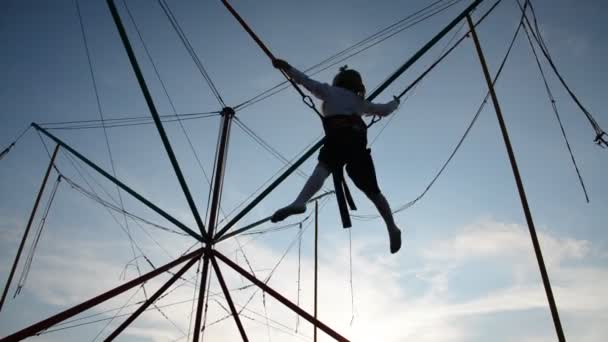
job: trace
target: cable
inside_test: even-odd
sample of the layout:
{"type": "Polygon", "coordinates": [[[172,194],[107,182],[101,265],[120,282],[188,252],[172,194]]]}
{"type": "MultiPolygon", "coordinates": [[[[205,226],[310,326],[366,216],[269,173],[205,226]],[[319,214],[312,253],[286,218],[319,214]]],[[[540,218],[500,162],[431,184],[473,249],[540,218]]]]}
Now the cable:
{"type": "Polygon", "coordinates": [[[52,190],[42,217],[37,228],[35,232],[35,236],[29,251],[27,255],[25,264],[19,279],[17,288],[13,297],[13,298],[20,294],[21,290],[25,285],[30,272],[34,257],[46,222],[52,205],[54,201],[59,185],[61,181],[61,176],[58,176],[52,190]]]}
{"type": "Polygon", "coordinates": [[[159,3],[163,11],[169,20],[181,41],[193,60],[199,71],[209,86],[212,92],[222,107],[227,107],[222,98],[219,92],[205,68],[200,59],[196,53],[193,48],[174,15],[167,3],[163,0],[159,0],[159,3]]]}
{"type": "Polygon", "coordinates": [[[16,144],[25,134],[31,127],[29,124],[25,129],[21,131],[13,141],[1,152],[0,153],[0,160],[2,160],[10,151],[16,144]]]}
{"type": "MultiPolygon", "coordinates": [[[[595,132],[596,136],[594,140],[600,147],[608,148],[608,135],[600,126],[593,116],[581,102],[567,84],[555,64],[547,49],[537,24],[533,26],[537,28],[537,32],[531,31],[532,36],[538,44],[541,49],[541,51],[547,60],[550,66],[571,98],[583,113],[586,117],[595,132]]],[[[533,27],[529,20],[525,10],[521,5],[518,0],[517,3],[521,10],[527,25],[533,27]]],[[[537,19],[531,3],[530,5],[535,23],[537,22],[537,19]]]]}
{"type": "Polygon", "coordinates": [[[534,46],[527,26],[523,24],[526,36],[529,43],[532,51],[541,76],[550,102],[557,121],[560,127],[561,132],[563,137],[572,162],[578,177],[579,182],[583,191],[587,203],[590,202],[586,187],[578,166],[573,152],[567,136],[557,107],[556,102],[550,87],[539,59],[539,57],[534,46]]]}
{"type": "MultiPolygon", "coordinates": [[[[91,129],[104,128],[100,120],[80,120],[78,121],[52,122],[38,124],[42,127],[48,130],[72,130],[91,129]]],[[[105,128],[128,127],[154,124],[153,117],[126,117],[128,118],[105,119],[105,128]]],[[[179,114],[175,115],[161,115],[161,122],[165,123],[170,122],[194,120],[219,116],[219,112],[204,112],[202,113],[179,114]],[[169,119],[169,117],[173,117],[173,119],[169,119]]]]}
{"type": "Polygon", "coordinates": [[[169,94],[166,86],[160,75],[160,73],[144,40],[140,30],[126,2],[125,3],[125,7],[131,20],[135,27],[138,35],[146,53],[158,79],[172,109],[174,114],[176,117],[182,131],[196,160],[199,167],[208,183],[210,184],[210,180],[206,172],[190,138],[182,121],[178,115],[177,117],[177,111],[175,106],[169,94]]]}

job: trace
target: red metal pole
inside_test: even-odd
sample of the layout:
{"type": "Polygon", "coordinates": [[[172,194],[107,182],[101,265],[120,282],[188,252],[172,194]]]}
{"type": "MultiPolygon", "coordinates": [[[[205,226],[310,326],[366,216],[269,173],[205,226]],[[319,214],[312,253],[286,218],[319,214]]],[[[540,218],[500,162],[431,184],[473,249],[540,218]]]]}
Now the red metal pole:
{"type": "Polygon", "coordinates": [[[111,334],[104,340],[107,342],[112,341],[138,317],[143,312],[151,305],[179,278],[199,259],[197,258],[193,258],[176,273],[171,277],[169,281],[162,286],[143,304],[130,316],[111,334]]]}
{"type": "Polygon", "coordinates": [[[202,315],[204,307],[204,297],[206,289],[205,289],[207,282],[208,273],[209,265],[209,255],[205,254],[203,258],[203,264],[202,275],[200,284],[196,315],[194,327],[193,342],[198,342],[200,337],[201,329],[200,327],[202,319],[202,315]]]}
{"type": "Polygon", "coordinates": [[[34,206],[29,217],[27,225],[25,230],[20,244],[13,264],[3,292],[2,296],[0,300],[0,311],[1,311],[13,278],[22,252],[34,219],[47,182],[51,171],[54,165],[54,162],[60,147],[58,143],[54,149],[49,164],[47,168],[41,185],[35,201],[34,206]]]}
{"type": "Polygon", "coordinates": [[[516,183],[522,206],[529,230],[533,245],[545,290],[557,335],[560,342],[566,341],[555,300],[553,294],[547,270],[544,263],[540,245],[537,236],[534,223],[522,180],[503,116],[493,84],[481,46],[471,17],[467,14],[466,18],[470,28],[470,30],[485,78],[489,89],[504,141],[516,183]]]}
{"type": "Polygon", "coordinates": [[[204,250],[202,247],[154,270],[113,289],[106,292],[75,306],[17,332],[1,339],[0,342],[19,341],[32,336],[56,324],[72,317],[105,301],[127,291],[172,268],[190,259],[200,257],[204,250]]]}
{"type": "MultiPolygon", "coordinates": [[[[314,319],[317,320],[318,291],[318,201],[315,201],[315,227],[314,250],[314,292],[314,319]]],[[[314,336],[312,341],[317,342],[317,327],[318,326],[314,325],[314,336]]]]}
{"type": "Polygon", "coordinates": [[[211,257],[211,261],[217,277],[231,312],[242,338],[244,342],[248,342],[249,341],[241,321],[238,313],[231,298],[230,293],[227,287],[218,264],[215,258],[211,257]]]}
{"type": "Polygon", "coordinates": [[[325,324],[318,320],[270,287],[252,275],[235,263],[220,253],[216,250],[213,250],[213,255],[221,260],[237,272],[267,293],[311,323],[319,328],[337,341],[344,342],[350,341],[338,333],[325,324]]]}

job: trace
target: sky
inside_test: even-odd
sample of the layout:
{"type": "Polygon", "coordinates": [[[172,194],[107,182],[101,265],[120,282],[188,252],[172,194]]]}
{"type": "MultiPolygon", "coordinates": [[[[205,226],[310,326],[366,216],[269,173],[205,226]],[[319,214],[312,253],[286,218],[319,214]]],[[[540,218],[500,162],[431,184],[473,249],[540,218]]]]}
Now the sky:
{"type": "MultiPolygon", "coordinates": [[[[342,229],[334,197],[319,201],[319,318],[352,341],[518,341],[533,342],[557,340],[523,212],[495,113],[488,104],[450,165],[426,195],[411,208],[395,215],[403,234],[403,248],[391,256],[383,221],[354,219],[351,230],[342,229]]],[[[607,151],[594,144],[594,131],[542,58],[542,63],[589,196],[587,204],[525,35],[520,34],[496,87],[530,205],[567,340],[597,342],[607,339],[608,237],[606,230],[608,200],[607,151]]],[[[0,148],[8,146],[31,122],[48,123],[101,119],[125,118],[150,115],[105,0],[77,0],[90,53],[90,69],[75,1],[5,0],[0,15],[0,148]]],[[[103,207],[62,180],[52,202],[25,285],[19,295],[12,298],[33,240],[32,233],[0,317],[0,336],[7,335],[109,289],[176,258],[195,244],[193,239],[127,218],[103,207]]],[[[413,90],[394,115],[370,128],[369,136],[380,187],[394,209],[416,198],[434,177],[466,129],[488,89],[471,39],[467,39],[413,90]]],[[[233,1],[234,6],[275,54],[303,70],[433,2],[429,0],[394,1],[233,1]]],[[[280,74],[219,1],[166,0],[225,103],[233,107],[282,81],[280,74]]],[[[118,8],[156,106],[161,114],[214,112],[222,109],[156,0],[117,1],[118,8]]],[[[102,128],[49,130],[61,139],[195,231],[196,225],[154,124],[107,128],[102,128]]],[[[608,127],[605,93],[608,88],[606,2],[594,0],[533,1],[546,45],[568,84],[604,128],[608,127]]],[[[313,310],[314,237],[310,204],[306,214],[288,219],[286,224],[304,222],[280,231],[228,239],[216,248],[309,312],[313,310]]],[[[0,163],[0,278],[6,280],[49,159],[50,140],[29,129],[0,163]]],[[[296,157],[322,134],[320,122],[293,90],[289,89],[236,112],[238,120],[288,159],[296,157]]],[[[372,90],[472,2],[463,0],[442,12],[313,77],[328,83],[342,63],[361,72],[367,88],[372,90]]],[[[312,341],[312,326],[219,263],[251,341],[312,341]]],[[[220,121],[218,115],[164,125],[200,212],[205,216],[220,121]]],[[[233,123],[222,200],[222,222],[285,165],[233,123]]],[[[191,317],[198,263],[161,298],[119,337],[120,341],[191,341],[191,317]]],[[[96,341],[110,334],[138,304],[171,277],[165,274],[73,318],[79,320],[56,326],[31,341],[96,341]]],[[[55,165],[69,179],[98,196],[158,225],[178,229],[112,184],[62,150],[55,165]]],[[[519,22],[520,13],[515,0],[504,0],[477,30],[491,73],[495,73],[519,22]]],[[[303,175],[293,174],[236,225],[241,226],[267,216],[293,199],[316,163],[314,156],[301,167],[303,175]]],[[[227,306],[216,278],[212,276],[205,339],[216,341],[238,341],[238,331],[232,319],[225,319],[227,306]]],[[[459,25],[375,100],[387,103],[433,62],[454,34],[462,35],[465,29],[459,25]]],[[[360,216],[375,215],[373,205],[350,183],[360,216]]],[[[58,174],[52,173],[32,229],[38,228],[58,174]]],[[[472,17],[479,18],[494,2],[485,0],[472,17]]],[[[333,340],[320,332],[319,341],[333,340]]]]}

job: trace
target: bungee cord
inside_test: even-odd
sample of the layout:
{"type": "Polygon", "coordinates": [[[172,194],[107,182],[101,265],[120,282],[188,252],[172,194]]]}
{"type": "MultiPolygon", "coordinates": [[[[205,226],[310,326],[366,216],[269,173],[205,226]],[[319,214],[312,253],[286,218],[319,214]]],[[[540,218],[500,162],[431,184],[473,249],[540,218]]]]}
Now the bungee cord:
{"type": "MultiPolygon", "coordinates": [[[[446,6],[437,9],[432,7],[442,2],[446,2],[445,0],[441,0],[435,2],[416,12],[405,17],[358,42],[328,57],[314,65],[303,70],[303,72],[313,76],[362,53],[369,49],[402,32],[448,9],[461,0],[453,1],[446,6]],[[353,53],[350,52],[362,46],[364,47],[353,53]]],[[[255,104],[289,88],[288,81],[284,81],[264,91],[234,107],[236,111],[238,111],[255,104]]]]}

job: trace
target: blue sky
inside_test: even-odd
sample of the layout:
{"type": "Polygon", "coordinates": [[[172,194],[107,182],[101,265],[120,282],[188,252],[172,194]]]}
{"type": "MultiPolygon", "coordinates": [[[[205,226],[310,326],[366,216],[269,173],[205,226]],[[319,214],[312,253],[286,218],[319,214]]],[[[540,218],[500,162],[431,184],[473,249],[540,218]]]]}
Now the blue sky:
{"type": "MultiPolygon", "coordinates": [[[[334,198],[323,204],[321,212],[320,318],[354,341],[555,341],[554,331],[516,189],[494,112],[488,105],[444,175],[418,204],[395,217],[404,231],[404,248],[396,255],[389,255],[387,238],[382,221],[353,221],[351,251],[348,232],[341,228],[334,198]],[[350,292],[349,260],[352,253],[354,296],[350,292]]],[[[568,341],[605,341],[608,302],[602,295],[608,284],[606,217],[608,192],[606,152],[593,144],[593,130],[551,72],[548,78],[592,203],[586,204],[525,36],[520,34],[497,89],[526,188],[568,341]]],[[[32,121],[41,123],[100,119],[74,1],[6,1],[0,17],[1,64],[0,93],[0,146],[5,147],[32,121]]],[[[11,296],[0,314],[0,337],[137,276],[131,244],[109,212],[63,183],[59,187],[25,288],[14,300],[11,296]]],[[[379,134],[372,147],[380,185],[394,208],[413,199],[425,188],[461,136],[485,94],[486,87],[472,42],[469,38],[413,91],[384,130],[385,120],[370,130],[370,140],[379,134]]],[[[431,3],[431,1],[273,1],[249,2],[234,0],[233,4],[276,55],[303,69],[431,3]]],[[[168,3],[227,104],[234,106],[283,80],[219,1],[172,0],[168,3]]],[[[608,125],[605,94],[607,87],[605,1],[534,1],[545,41],[566,80],[604,128],[608,125]]],[[[150,115],[104,0],[79,0],[103,115],[106,119],[150,115]]],[[[190,226],[195,225],[154,125],[107,129],[117,177],[190,226]]],[[[221,109],[155,0],[126,1],[178,114],[214,111],[221,109]]],[[[0,163],[0,279],[7,275],[48,159],[38,136],[31,130],[0,163]]],[[[290,159],[323,133],[317,118],[303,105],[295,91],[288,90],[236,113],[241,121],[290,159]]],[[[471,2],[465,1],[345,62],[361,72],[368,89],[375,87],[471,2]]],[[[265,151],[238,127],[233,125],[222,206],[227,214],[284,165],[265,151]]],[[[122,341],[186,341],[194,288],[186,283],[158,302],[169,321],[156,310],[148,312],[121,336],[122,341]]],[[[256,293],[246,312],[244,322],[252,340],[310,341],[311,327],[301,321],[295,337],[296,318],[279,304],[256,293]]],[[[298,234],[297,228],[256,237],[248,236],[222,243],[219,248],[241,265],[246,266],[239,242],[257,275],[264,279],[298,234]]],[[[495,72],[519,21],[519,10],[514,0],[504,0],[478,31],[491,71],[495,72]]],[[[135,241],[155,265],[164,264],[191,246],[192,240],[128,222],[135,241]]],[[[166,129],[200,210],[206,211],[208,186],[178,123],[166,123],[166,129]]],[[[183,122],[206,172],[211,173],[220,119],[215,117],[183,122]]],[[[103,129],[52,131],[107,170],[111,170],[103,129]]],[[[117,3],[159,112],[172,115],[172,109],[122,1],[117,3]]],[[[305,180],[294,174],[243,220],[243,224],[266,216],[293,198],[305,180]]],[[[268,283],[297,301],[298,243],[293,245],[268,283]]],[[[42,341],[78,341],[104,338],[119,321],[106,321],[31,338],[42,341]]],[[[300,303],[312,311],[312,228],[302,233],[300,303]]],[[[388,102],[436,58],[447,42],[446,38],[376,99],[388,102]]],[[[79,171],[103,198],[112,201],[118,197],[114,186],[83,166],[79,171]]],[[[215,341],[232,341],[238,334],[231,319],[210,326],[205,334],[215,341]]],[[[94,314],[143,299],[141,288],[89,311],[94,314]]],[[[159,224],[170,224],[123,193],[126,209],[159,224]]],[[[57,167],[78,184],[87,185],[64,151],[58,158],[57,167]]],[[[375,214],[371,205],[358,191],[354,191],[360,215],[375,214]]],[[[209,323],[224,315],[220,296],[209,305],[209,323]]],[[[250,288],[233,292],[237,306],[245,304],[254,291],[250,288]]],[[[225,270],[231,289],[246,285],[245,280],[225,270]]],[[[314,76],[329,82],[338,66],[314,76]]],[[[485,0],[473,17],[478,17],[493,3],[485,0]]],[[[140,256],[136,262],[143,273],[150,269],[140,256]]],[[[155,280],[146,285],[148,295],[161,283],[155,280]]],[[[313,158],[301,168],[308,174],[315,164],[313,158]]],[[[211,280],[212,294],[220,291],[216,280],[211,280]]],[[[197,277],[193,268],[186,278],[197,277]]]]}

